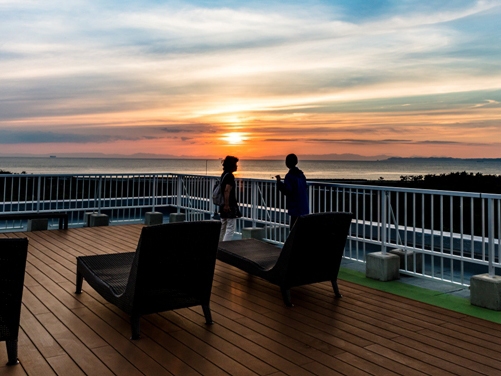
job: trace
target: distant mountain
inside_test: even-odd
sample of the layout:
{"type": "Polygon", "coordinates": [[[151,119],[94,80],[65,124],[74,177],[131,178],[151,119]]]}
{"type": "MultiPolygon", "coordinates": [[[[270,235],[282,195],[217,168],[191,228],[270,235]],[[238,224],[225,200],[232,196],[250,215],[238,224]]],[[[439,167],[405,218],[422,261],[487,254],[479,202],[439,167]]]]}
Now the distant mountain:
{"type": "MultiPolygon", "coordinates": [[[[301,160],[327,160],[350,161],[369,161],[386,160],[392,157],[386,155],[364,156],[356,154],[345,153],[343,154],[336,154],[332,153],[330,154],[298,154],[298,158],[301,160]]],[[[273,160],[278,159],[280,160],[285,158],[285,155],[279,155],[281,156],[274,155],[276,156],[270,156],[259,158],[260,159],[271,159],[273,160]]]]}
{"type": "Polygon", "coordinates": [[[445,157],[421,157],[415,156],[417,157],[391,157],[387,159],[390,160],[395,160],[399,161],[404,160],[418,160],[416,161],[423,160],[452,160],[459,159],[461,158],[445,157]]]}
{"type": "Polygon", "coordinates": [[[390,157],[386,160],[391,161],[421,161],[425,160],[428,161],[432,160],[441,161],[448,160],[446,161],[453,160],[460,160],[477,161],[481,162],[486,161],[501,161],[501,158],[463,158],[443,157],[390,157]]]}
{"type": "Polygon", "coordinates": [[[57,155],[58,157],[73,158],[120,158],[143,159],[166,159],[185,158],[167,154],[163,155],[149,153],[137,153],[128,155],[124,154],[116,154],[94,153],[62,153],[57,155]]]}

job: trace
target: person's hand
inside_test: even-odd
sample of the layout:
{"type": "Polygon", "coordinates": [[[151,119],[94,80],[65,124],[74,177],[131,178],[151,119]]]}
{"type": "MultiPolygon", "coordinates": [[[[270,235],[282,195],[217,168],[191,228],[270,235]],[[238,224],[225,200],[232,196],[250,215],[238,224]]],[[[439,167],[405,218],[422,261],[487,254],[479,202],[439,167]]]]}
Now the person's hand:
{"type": "Polygon", "coordinates": [[[280,183],[281,179],[280,175],[276,175],[275,177],[278,183],[279,181],[280,183]]]}

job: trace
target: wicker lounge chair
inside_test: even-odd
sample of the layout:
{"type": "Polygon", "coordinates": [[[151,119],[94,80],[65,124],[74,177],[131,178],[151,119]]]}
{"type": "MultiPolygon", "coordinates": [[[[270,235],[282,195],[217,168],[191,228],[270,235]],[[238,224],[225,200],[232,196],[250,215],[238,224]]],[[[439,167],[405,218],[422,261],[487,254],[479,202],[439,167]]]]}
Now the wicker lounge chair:
{"type": "Polygon", "coordinates": [[[25,238],[6,238],[0,240],[0,341],[6,341],[8,360],[7,365],[13,365],[18,363],[17,354],[19,325],[26,263],[28,246],[28,240],[25,238]]]}
{"type": "Polygon", "coordinates": [[[202,306],[207,325],[212,323],[209,305],[220,229],[220,221],[202,221],[198,222],[183,222],[143,227],[136,252],[77,257],[77,270],[76,293],[81,293],[83,279],[109,302],[115,305],[131,316],[131,339],[138,339],[140,334],[139,320],[142,315],[198,305],[202,306]]]}
{"type": "Polygon", "coordinates": [[[282,249],[268,243],[254,239],[246,239],[219,243],[218,252],[218,259],[249,273],[260,277],[274,284],[280,286],[284,302],[288,306],[292,306],[290,294],[290,288],[302,285],[326,281],[331,281],[336,297],[341,297],[337,284],[337,277],[352,217],[352,213],[320,213],[300,217],[292,229],[282,249]]]}

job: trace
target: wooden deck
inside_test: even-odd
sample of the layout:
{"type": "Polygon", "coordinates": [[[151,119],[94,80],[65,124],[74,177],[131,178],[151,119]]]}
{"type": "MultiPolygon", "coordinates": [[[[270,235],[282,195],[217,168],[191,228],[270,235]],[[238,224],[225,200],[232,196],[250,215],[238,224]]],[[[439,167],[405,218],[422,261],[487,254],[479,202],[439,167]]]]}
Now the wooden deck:
{"type": "Polygon", "coordinates": [[[7,368],[5,346],[0,347],[0,375],[182,375],[406,375],[501,375],[501,326],[496,324],[343,281],[338,282],[344,297],[336,301],[329,283],[319,284],[293,289],[294,308],[284,307],[278,288],[222,263],[217,263],[211,305],[215,325],[206,326],[200,307],[185,309],[146,316],[141,320],[142,338],[136,341],[129,340],[130,332],[128,317],[102,299],[84,281],[84,293],[75,295],[75,256],[92,254],[135,250],[141,226],[133,225],[22,233],[0,234],[4,237],[28,237],[30,242],[23,300],[19,346],[20,365],[7,368]]]}

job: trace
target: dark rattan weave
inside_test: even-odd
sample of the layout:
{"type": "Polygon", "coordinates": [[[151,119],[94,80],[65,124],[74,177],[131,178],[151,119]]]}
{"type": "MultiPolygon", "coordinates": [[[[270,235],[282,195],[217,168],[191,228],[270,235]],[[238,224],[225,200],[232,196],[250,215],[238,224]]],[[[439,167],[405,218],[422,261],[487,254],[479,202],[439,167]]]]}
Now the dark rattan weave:
{"type": "Polygon", "coordinates": [[[0,341],[6,341],[8,357],[8,365],[17,364],[17,347],[23,289],[28,246],[28,241],[25,237],[21,239],[15,238],[0,239],[0,341]]]}
{"type": "Polygon", "coordinates": [[[201,305],[208,324],[212,322],[209,306],[220,228],[220,221],[202,221],[198,222],[183,222],[143,227],[136,252],[77,257],[77,275],[76,292],[81,293],[83,279],[108,301],[131,315],[132,339],[139,338],[139,319],[141,315],[187,307],[201,305]]]}
{"type": "Polygon", "coordinates": [[[218,259],[279,286],[281,290],[285,304],[291,307],[290,292],[291,287],[331,280],[336,296],[341,297],[337,284],[337,277],[352,217],[352,213],[320,213],[300,217],[292,229],[282,249],[268,243],[254,239],[246,239],[219,243],[218,259]]]}

